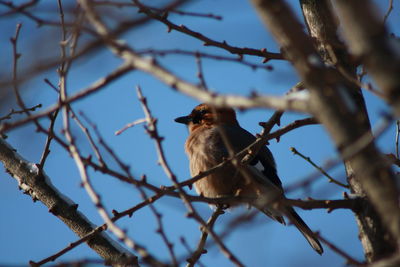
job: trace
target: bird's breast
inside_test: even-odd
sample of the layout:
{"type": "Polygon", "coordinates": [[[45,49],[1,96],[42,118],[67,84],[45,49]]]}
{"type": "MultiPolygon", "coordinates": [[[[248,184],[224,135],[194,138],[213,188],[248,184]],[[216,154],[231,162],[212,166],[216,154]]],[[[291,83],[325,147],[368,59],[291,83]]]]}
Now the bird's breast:
{"type": "MultiPolygon", "coordinates": [[[[228,156],[220,136],[216,129],[201,129],[199,128],[190,135],[186,143],[186,151],[189,158],[191,175],[194,176],[211,168],[223,162],[228,156]]],[[[217,170],[194,183],[197,193],[206,197],[219,197],[234,196],[238,187],[238,183],[241,178],[237,170],[230,165],[228,165],[217,170]]]]}

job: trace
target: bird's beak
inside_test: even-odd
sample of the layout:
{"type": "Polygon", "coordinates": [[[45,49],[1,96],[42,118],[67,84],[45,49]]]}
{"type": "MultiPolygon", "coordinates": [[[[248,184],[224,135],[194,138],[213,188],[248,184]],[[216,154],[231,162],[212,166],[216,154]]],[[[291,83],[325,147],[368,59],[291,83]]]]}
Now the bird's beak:
{"type": "Polygon", "coordinates": [[[186,125],[190,123],[192,120],[193,119],[189,116],[181,116],[183,117],[179,117],[174,120],[174,121],[179,123],[186,124],[186,125]]]}

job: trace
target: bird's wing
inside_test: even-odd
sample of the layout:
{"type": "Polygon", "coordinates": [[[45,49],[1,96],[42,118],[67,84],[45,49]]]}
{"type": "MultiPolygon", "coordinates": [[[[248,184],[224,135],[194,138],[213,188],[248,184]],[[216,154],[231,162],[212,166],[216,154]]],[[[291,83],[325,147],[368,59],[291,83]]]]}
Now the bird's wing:
{"type": "MultiPolygon", "coordinates": [[[[276,165],[272,154],[268,148],[265,146],[260,149],[258,153],[255,157],[249,164],[251,166],[255,168],[262,175],[255,175],[255,177],[259,182],[263,184],[271,182],[276,186],[282,190],[282,183],[279,178],[277,174],[276,165]]],[[[242,150],[252,143],[256,141],[256,138],[250,133],[244,129],[239,126],[224,125],[222,128],[229,140],[229,141],[236,153],[242,150]]]]}
{"type": "MultiPolygon", "coordinates": [[[[255,205],[257,208],[268,216],[283,224],[286,224],[282,216],[283,215],[287,216],[290,222],[294,224],[304,236],[310,244],[319,254],[323,254],[323,249],[318,239],[312,231],[296,212],[292,207],[282,207],[278,210],[272,206],[263,204],[264,200],[267,203],[271,202],[275,197],[283,196],[282,184],[277,174],[275,162],[272,154],[267,147],[262,147],[255,158],[249,163],[249,169],[252,173],[252,177],[260,183],[264,185],[264,195],[260,199],[261,203],[259,205],[255,205]]],[[[224,130],[232,146],[235,150],[235,152],[239,152],[252,143],[257,139],[252,134],[239,126],[224,126],[224,130]]]]}

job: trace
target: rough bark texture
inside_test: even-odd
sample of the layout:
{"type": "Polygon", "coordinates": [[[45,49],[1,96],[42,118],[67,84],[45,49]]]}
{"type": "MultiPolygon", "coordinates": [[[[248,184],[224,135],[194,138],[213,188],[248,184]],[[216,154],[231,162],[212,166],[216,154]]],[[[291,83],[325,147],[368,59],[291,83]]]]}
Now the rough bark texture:
{"type": "Polygon", "coordinates": [[[359,57],[379,87],[384,93],[386,97],[386,101],[392,106],[397,116],[400,116],[400,60],[399,43],[389,36],[383,22],[383,18],[379,18],[377,14],[378,8],[373,6],[370,1],[362,0],[354,0],[350,1],[344,0],[336,0],[336,5],[341,21],[346,39],[353,54],[359,57]]]}
{"type": "MultiPolygon", "coordinates": [[[[61,220],[74,232],[81,238],[91,233],[94,229],[93,224],[82,214],[77,210],[78,206],[55,189],[52,185],[48,177],[43,173],[38,173],[36,166],[20,157],[15,150],[0,137],[0,160],[3,164],[5,168],[19,183],[20,188],[32,197],[34,201],[38,200],[48,207],[49,211],[61,220]]],[[[95,236],[86,242],[91,248],[107,262],[111,263],[115,266],[138,266],[137,258],[124,249],[107,237],[104,232],[95,236]]]]}
{"type": "MultiPolygon", "coordinates": [[[[314,38],[319,53],[326,64],[334,65],[338,69],[342,70],[353,79],[356,80],[356,68],[351,63],[347,52],[344,45],[337,35],[337,23],[330,0],[300,0],[301,5],[306,24],[310,34],[314,38]]],[[[397,247],[391,241],[387,232],[384,228],[378,215],[369,201],[365,201],[355,214],[357,223],[359,228],[359,235],[367,261],[371,262],[383,257],[394,252],[397,247]]],[[[349,94],[356,104],[359,111],[358,113],[362,122],[363,131],[370,132],[370,126],[367,112],[363,96],[361,90],[356,84],[348,82],[346,87],[350,89],[349,94]]],[[[366,197],[365,191],[363,190],[359,181],[363,177],[356,177],[353,169],[351,159],[344,162],[348,179],[352,193],[362,197],[366,197]]]]}
{"type": "Polygon", "coordinates": [[[303,31],[301,25],[295,18],[291,11],[282,1],[272,0],[252,0],[255,6],[264,21],[285,53],[287,58],[291,61],[310,92],[312,108],[317,119],[323,124],[335,143],[338,150],[343,158],[351,161],[352,168],[362,187],[387,228],[398,243],[400,239],[400,210],[398,204],[398,190],[395,183],[395,177],[386,161],[372,142],[361,146],[357,141],[369,134],[365,130],[365,118],[349,93],[348,83],[337,70],[324,65],[311,40],[303,31]]]}

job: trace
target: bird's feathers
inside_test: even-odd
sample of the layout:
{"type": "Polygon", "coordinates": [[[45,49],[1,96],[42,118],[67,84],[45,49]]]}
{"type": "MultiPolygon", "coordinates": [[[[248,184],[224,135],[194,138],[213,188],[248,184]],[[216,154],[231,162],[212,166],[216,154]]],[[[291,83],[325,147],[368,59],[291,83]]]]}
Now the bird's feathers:
{"type": "Polygon", "coordinates": [[[283,209],[285,209],[284,213],[291,223],[293,223],[306,239],[314,250],[321,255],[323,253],[323,249],[319,241],[315,235],[312,231],[297,213],[292,207],[286,207],[283,209]]]}
{"type": "MultiPolygon", "coordinates": [[[[232,200],[229,204],[235,205],[247,202],[278,222],[285,224],[284,215],[288,218],[291,223],[295,225],[311,245],[321,255],[323,251],[322,246],[314,234],[292,207],[283,204],[284,194],[281,182],[277,174],[275,162],[271,152],[267,147],[262,147],[247,166],[237,164],[227,164],[194,183],[196,190],[200,195],[208,197],[244,197],[250,199],[249,201],[232,200]]],[[[196,175],[209,169],[221,163],[230,157],[232,152],[236,154],[255,142],[256,138],[238,124],[234,110],[229,108],[217,109],[205,104],[200,104],[188,116],[180,117],[174,121],[188,125],[190,134],[185,145],[185,150],[189,157],[191,174],[196,175]]]]}

